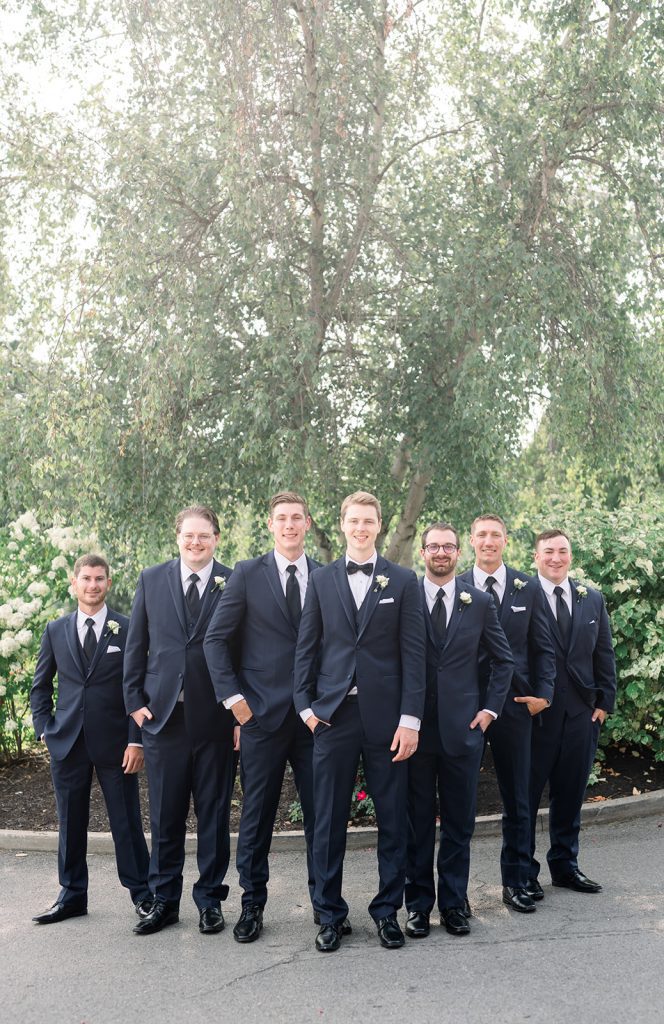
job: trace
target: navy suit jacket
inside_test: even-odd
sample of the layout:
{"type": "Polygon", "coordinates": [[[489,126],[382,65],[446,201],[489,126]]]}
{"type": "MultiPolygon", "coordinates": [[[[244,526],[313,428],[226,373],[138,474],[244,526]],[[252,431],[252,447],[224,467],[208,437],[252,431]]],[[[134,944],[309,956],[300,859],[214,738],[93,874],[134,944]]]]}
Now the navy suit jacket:
{"type": "MultiPolygon", "coordinates": [[[[293,667],[298,631],[291,622],[274,555],[273,550],[257,558],[238,562],[211,619],[204,642],[204,650],[217,701],[221,702],[238,693],[243,695],[259,725],[267,732],[274,732],[280,727],[293,705],[293,667]],[[233,645],[239,641],[239,670],[235,670],[233,645]]],[[[307,557],[309,575],[318,567],[318,563],[307,557]]]]}
{"type": "Polygon", "coordinates": [[[87,667],[81,650],[76,627],[77,612],[62,617],[48,624],[43,634],[30,697],[35,735],[42,735],[54,760],[64,760],[83,729],[90,760],[103,766],[120,766],[128,742],[141,742],[140,730],[128,716],[124,706],[122,691],[123,658],[128,632],[128,617],[107,608],[107,618],[120,624],[117,635],[112,633],[105,623],[91,664],[87,667]],[[58,683],[57,701],[53,709],[54,679],[57,673],[58,683]],[[109,652],[109,647],[120,649],[109,652]]]}
{"type": "MultiPolygon", "coordinates": [[[[572,624],[568,649],[564,648],[556,619],[542,590],[556,655],[558,680],[564,672],[571,681],[582,700],[592,709],[598,708],[610,714],[614,708],[616,692],[616,675],[615,658],[609,620],[603,596],[595,588],[587,587],[587,596],[581,597],[578,592],[578,583],[570,578],[572,597],[572,624]]],[[[541,589],[539,577],[534,577],[537,586],[541,589]]]]}
{"type": "Polygon", "coordinates": [[[140,575],[130,617],[124,664],[124,692],[126,709],[129,714],[147,705],[154,717],[144,722],[143,731],[154,734],[159,733],[172,714],[180,693],[184,687],[185,720],[189,736],[195,740],[223,739],[232,727],[232,716],[217,704],[203,652],[203,639],[211,617],[221,596],[221,591],[214,581],[215,576],[230,577],[231,570],[215,560],[202,602],[199,618],[191,635],[187,631],[186,609],[180,571],[180,557],[171,561],[144,569],[140,575]]]}
{"type": "Polygon", "coordinates": [[[309,706],[321,721],[329,722],[353,685],[357,685],[359,710],[365,735],[370,742],[390,744],[402,714],[422,718],[425,690],[425,638],[416,576],[412,571],[389,561],[379,555],[369,591],[358,613],[348,582],[344,557],[315,571],[310,577],[296,648],[294,678],[295,708],[298,713],[309,706]],[[384,589],[377,582],[377,576],[389,578],[384,589]]]}
{"type": "MultiPolygon", "coordinates": [[[[506,636],[514,658],[514,670],[510,688],[503,713],[514,714],[522,712],[522,707],[514,703],[514,696],[535,696],[553,702],[556,668],[555,655],[546,608],[547,602],[541,587],[533,587],[529,576],[506,565],[506,585],[504,595],[498,615],[499,622],[506,636]],[[516,579],[526,584],[520,588],[514,584],[516,579]]],[[[480,670],[483,689],[488,685],[489,673],[489,658],[485,651],[480,660],[480,670]]],[[[458,577],[462,582],[474,585],[474,569],[470,568],[458,577]]]]}
{"type": "Polygon", "coordinates": [[[499,715],[502,711],[513,673],[514,660],[504,633],[499,623],[494,601],[491,595],[463,583],[458,576],[455,581],[456,594],[453,613],[448,624],[445,638],[442,646],[436,639],[426,601],[423,579],[420,583],[420,613],[423,617],[426,629],[427,710],[423,721],[420,749],[431,752],[429,745],[439,737],[444,752],[451,757],[464,756],[483,743],[483,735],[479,726],[472,730],[468,727],[479,710],[486,709],[499,715]],[[488,653],[490,664],[488,684],[484,693],[481,685],[480,660],[482,649],[488,653]],[[460,596],[463,591],[470,595],[470,603],[464,603],[460,596]]]}

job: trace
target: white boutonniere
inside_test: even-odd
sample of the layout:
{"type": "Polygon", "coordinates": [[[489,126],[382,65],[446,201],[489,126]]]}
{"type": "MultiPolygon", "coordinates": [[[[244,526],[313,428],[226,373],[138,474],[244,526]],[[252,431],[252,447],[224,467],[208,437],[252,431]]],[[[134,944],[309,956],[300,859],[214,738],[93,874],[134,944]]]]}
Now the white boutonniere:
{"type": "Polygon", "coordinates": [[[527,586],[527,582],[519,578],[514,578],[513,584],[514,590],[519,591],[523,590],[527,586]]]}
{"type": "Polygon", "coordinates": [[[462,591],[459,595],[460,602],[463,604],[468,605],[472,604],[472,597],[470,593],[466,591],[462,591]]]}
{"type": "Polygon", "coordinates": [[[226,585],[226,578],[220,575],[214,577],[214,582],[213,591],[217,589],[222,592],[226,585]]]}
{"type": "Polygon", "coordinates": [[[108,632],[112,635],[117,636],[120,630],[120,625],[117,621],[113,620],[108,620],[106,624],[108,632]]]}
{"type": "Polygon", "coordinates": [[[383,591],[388,585],[389,581],[389,577],[382,575],[376,575],[375,580],[376,585],[374,588],[374,593],[379,591],[383,591]]]}
{"type": "Polygon", "coordinates": [[[588,594],[588,591],[586,587],[582,585],[577,585],[576,589],[577,595],[577,602],[582,599],[586,598],[588,594]]]}

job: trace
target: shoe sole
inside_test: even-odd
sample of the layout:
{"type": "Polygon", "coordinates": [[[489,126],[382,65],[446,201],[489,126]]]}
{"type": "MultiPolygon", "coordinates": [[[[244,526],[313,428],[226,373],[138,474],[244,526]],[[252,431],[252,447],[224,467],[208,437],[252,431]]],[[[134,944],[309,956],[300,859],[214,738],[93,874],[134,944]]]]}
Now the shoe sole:
{"type": "Polygon", "coordinates": [[[419,931],[415,932],[411,931],[406,927],[405,933],[407,937],[413,939],[417,939],[421,938],[428,937],[430,933],[429,930],[423,931],[419,931]]]}
{"type": "Polygon", "coordinates": [[[532,913],[536,910],[535,906],[529,907],[520,907],[514,904],[507,899],[503,898],[502,902],[510,909],[520,913],[532,913]]]}
{"type": "Polygon", "coordinates": [[[139,925],[135,926],[133,930],[133,933],[139,936],[156,934],[165,928],[175,924],[179,922],[179,916],[171,920],[166,921],[156,928],[141,929],[139,925]]]}
{"type": "Polygon", "coordinates": [[[66,920],[82,916],[87,916],[88,912],[87,909],[68,914],[63,917],[47,919],[40,919],[37,917],[33,917],[32,920],[36,925],[44,925],[57,923],[61,923],[66,920]]]}
{"type": "Polygon", "coordinates": [[[565,888],[571,891],[578,892],[584,894],[597,894],[602,891],[602,887],[594,888],[583,888],[562,882],[552,882],[552,886],[557,887],[565,888]]]}
{"type": "Polygon", "coordinates": [[[263,928],[263,925],[261,921],[256,932],[248,936],[238,936],[234,929],[233,934],[235,941],[241,944],[245,944],[253,942],[258,939],[263,928]]]}

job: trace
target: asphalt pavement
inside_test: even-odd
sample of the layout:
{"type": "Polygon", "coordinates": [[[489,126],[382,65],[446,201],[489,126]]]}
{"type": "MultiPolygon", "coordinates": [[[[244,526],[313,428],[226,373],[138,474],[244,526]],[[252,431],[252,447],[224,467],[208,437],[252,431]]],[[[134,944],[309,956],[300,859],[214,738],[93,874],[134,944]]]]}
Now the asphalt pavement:
{"type": "Polygon", "coordinates": [[[473,1024],[512,1022],[559,1024],[612,1024],[632,1020],[645,1024],[662,1022],[664,955],[664,815],[653,815],[639,820],[593,824],[583,829],[580,868],[605,886],[601,895],[581,895],[545,884],[545,897],[534,914],[520,916],[501,905],[498,867],[499,837],[479,837],[474,841],[469,894],[474,913],[470,937],[452,937],[436,922],[428,939],[408,940],[403,950],[382,950],[366,908],[376,882],[375,849],[350,849],[345,864],[345,891],[354,932],[335,954],[319,954],[313,946],[316,932],[306,894],[304,854],[299,850],[277,851],[271,861],[270,897],[261,939],[243,947],[233,940],[231,928],[239,913],[240,897],[235,884],[224,907],[228,928],[220,935],[200,936],[197,911],[189,895],[195,875],[195,859],[188,855],[180,923],[154,936],[138,937],[131,934],[136,918],[128,897],[118,884],[112,855],[90,854],[89,916],[49,926],[35,926],[29,918],[52,903],[58,891],[54,853],[1,850],[2,902],[0,937],[3,1021],[25,1024],[171,1024],[282,1022],[290,1024],[399,1022],[473,1024]]]}

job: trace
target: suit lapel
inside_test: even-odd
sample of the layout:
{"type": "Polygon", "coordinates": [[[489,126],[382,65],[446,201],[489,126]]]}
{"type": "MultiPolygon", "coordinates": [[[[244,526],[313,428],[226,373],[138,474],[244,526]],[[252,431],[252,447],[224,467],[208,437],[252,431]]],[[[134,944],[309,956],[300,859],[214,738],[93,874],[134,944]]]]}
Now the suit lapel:
{"type": "Polygon", "coordinates": [[[376,562],[369,590],[361,607],[359,613],[358,640],[366,629],[384,591],[389,598],[389,581],[386,588],[382,588],[375,582],[378,575],[387,575],[388,565],[387,561],[379,555],[376,562]]]}
{"type": "Polygon", "coordinates": [[[548,595],[544,592],[545,602],[545,607],[551,633],[562,652],[566,654],[566,652],[562,640],[557,620],[552,610],[549,602],[548,595]]]}
{"type": "Polygon", "coordinates": [[[448,647],[455,634],[462,617],[465,613],[466,607],[460,600],[460,594],[465,588],[458,578],[455,581],[455,597],[453,610],[451,619],[447,626],[446,638],[443,647],[443,651],[448,647]]]}
{"type": "Polygon", "coordinates": [[[572,619],[568,651],[571,650],[576,641],[580,628],[582,617],[582,608],[583,600],[588,600],[579,598],[575,583],[570,579],[570,583],[572,603],[572,619]]]}
{"type": "Polygon", "coordinates": [[[286,603],[285,595],[282,588],[274,552],[270,552],[263,557],[262,566],[269,586],[276,604],[291,628],[294,629],[290,617],[286,603]]]}
{"type": "Polygon", "coordinates": [[[433,646],[437,647],[437,641],[433,630],[433,626],[431,620],[431,615],[428,608],[425,589],[424,588],[424,578],[419,580],[423,612],[428,639],[433,646]]]}
{"type": "Polygon", "coordinates": [[[184,614],[184,600],[180,569],[180,558],[173,561],[167,569],[167,579],[172,598],[177,616],[183,631],[186,636],[187,632],[186,622],[184,614]]]}
{"type": "Polygon", "coordinates": [[[106,615],[99,639],[91,662],[86,673],[86,679],[94,672],[101,657],[105,654],[110,641],[110,633],[107,629],[107,623],[109,616],[109,610],[107,607],[106,615]]]}
{"type": "Polygon", "coordinates": [[[66,625],[65,632],[68,645],[72,659],[78,670],[82,678],[85,679],[86,673],[81,650],[78,638],[77,627],[77,610],[70,615],[66,625]]]}
{"type": "Polygon", "coordinates": [[[508,610],[511,606],[511,599],[514,589],[515,571],[506,566],[506,579],[505,588],[499,614],[499,620],[501,623],[507,619],[508,615],[508,610]]]}
{"type": "Polygon", "coordinates": [[[334,563],[333,576],[340,600],[353,632],[356,632],[354,602],[348,581],[345,564],[345,557],[343,556],[334,563]]]}
{"type": "Polygon", "coordinates": [[[199,616],[191,637],[195,637],[207,622],[222,592],[215,582],[215,576],[224,575],[221,564],[214,560],[212,569],[202,598],[199,616]]]}

